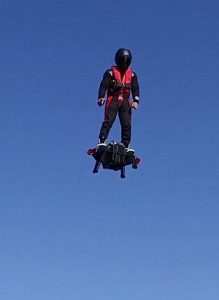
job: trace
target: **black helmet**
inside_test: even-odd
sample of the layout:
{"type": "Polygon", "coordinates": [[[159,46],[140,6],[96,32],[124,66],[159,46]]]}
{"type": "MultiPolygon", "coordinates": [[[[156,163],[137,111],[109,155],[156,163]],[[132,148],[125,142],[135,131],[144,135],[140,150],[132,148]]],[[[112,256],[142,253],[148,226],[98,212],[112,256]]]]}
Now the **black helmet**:
{"type": "Polygon", "coordinates": [[[132,58],[132,54],[131,54],[130,50],[122,48],[121,48],[119,49],[118,49],[115,55],[115,61],[117,66],[122,69],[127,69],[131,63],[132,58]]]}

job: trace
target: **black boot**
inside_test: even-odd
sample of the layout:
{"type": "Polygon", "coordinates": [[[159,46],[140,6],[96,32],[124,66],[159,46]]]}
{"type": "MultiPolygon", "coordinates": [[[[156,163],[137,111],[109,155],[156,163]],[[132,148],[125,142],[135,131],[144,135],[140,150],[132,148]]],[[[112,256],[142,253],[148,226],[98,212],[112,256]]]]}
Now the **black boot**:
{"type": "Polygon", "coordinates": [[[100,137],[98,142],[97,147],[104,146],[106,146],[105,139],[104,137],[100,137]]]}

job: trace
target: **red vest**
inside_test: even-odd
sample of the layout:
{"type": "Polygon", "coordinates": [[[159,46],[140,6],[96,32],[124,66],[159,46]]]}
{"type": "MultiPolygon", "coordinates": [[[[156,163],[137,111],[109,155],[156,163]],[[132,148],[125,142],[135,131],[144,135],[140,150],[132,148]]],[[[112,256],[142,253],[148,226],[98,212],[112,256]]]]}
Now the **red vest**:
{"type": "Polygon", "coordinates": [[[131,68],[128,68],[122,77],[121,73],[117,67],[112,67],[113,77],[114,78],[113,83],[112,91],[118,91],[118,100],[121,101],[122,101],[124,96],[129,97],[130,93],[131,84],[132,78],[132,72],[131,68]]]}

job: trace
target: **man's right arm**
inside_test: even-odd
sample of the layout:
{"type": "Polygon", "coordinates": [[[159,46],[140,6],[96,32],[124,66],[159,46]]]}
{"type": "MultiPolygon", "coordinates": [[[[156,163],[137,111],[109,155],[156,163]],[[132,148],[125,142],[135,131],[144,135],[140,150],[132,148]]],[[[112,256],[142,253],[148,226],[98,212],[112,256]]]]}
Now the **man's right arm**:
{"type": "Polygon", "coordinates": [[[98,99],[106,97],[105,96],[106,91],[109,89],[109,88],[112,76],[111,78],[111,75],[110,70],[108,70],[104,73],[103,78],[100,84],[98,94],[98,99]]]}

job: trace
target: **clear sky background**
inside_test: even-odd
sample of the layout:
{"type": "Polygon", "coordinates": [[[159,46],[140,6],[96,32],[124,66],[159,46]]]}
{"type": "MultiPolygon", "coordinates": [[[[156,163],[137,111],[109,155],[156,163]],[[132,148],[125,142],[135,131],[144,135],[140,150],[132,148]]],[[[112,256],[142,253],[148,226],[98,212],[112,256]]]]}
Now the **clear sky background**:
{"type": "MultiPolygon", "coordinates": [[[[46,0],[30,1],[1,0],[0,7],[0,242],[0,299],[5,300],[174,300],[219,300],[219,294],[219,116],[219,2],[212,0],[171,1],[167,0],[144,1],[118,0],[106,1],[46,0]],[[141,91],[141,101],[139,110],[133,112],[133,136],[131,145],[142,159],[142,164],[138,170],[127,169],[127,178],[122,180],[118,172],[103,170],[98,174],[92,174],[94,160],[86,154],[87,149],[96,145],[103,116],[103,108],[99,108],[96,103],[99,84],[105,70],[114,64],[114,52],[121,47],[130,48],[133,54],[133,69],[138,75],[141,91]]],[[[120,128],[117,120],[108,139],[120,139],[120,128]]]]}

